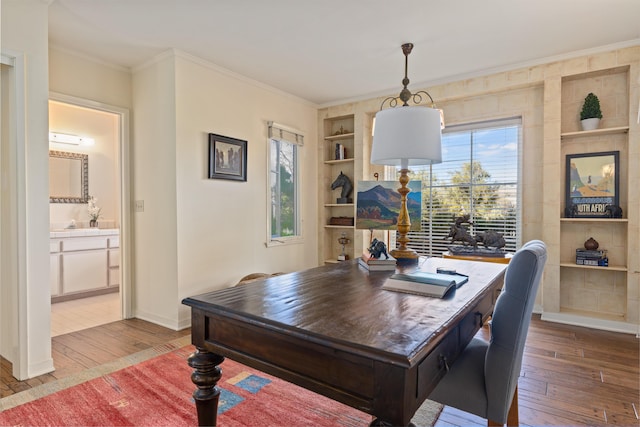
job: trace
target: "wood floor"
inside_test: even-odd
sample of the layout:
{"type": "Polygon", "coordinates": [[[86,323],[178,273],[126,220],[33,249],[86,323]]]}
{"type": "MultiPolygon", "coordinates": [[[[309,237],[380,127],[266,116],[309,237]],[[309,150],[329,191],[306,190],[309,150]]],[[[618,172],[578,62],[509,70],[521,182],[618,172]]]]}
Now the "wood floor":
{"type": "MultiPolygon", "coordinates": [[[[638,415],[640,409],[640,376],[639,341],[634,335],[613,333],[544,322],[534,315],[528,337],[519,386],[520,424],[531,426],[617,425],[640,426],[638,415]]],[[[53,355],[56,371],[24,382],[17,381],[12,377],[10,364],[2,359],[0,373],[0,392],[3,397],[77,372],[171,340],[189,334],[189,330],[176,332],[133,318],[53,338],[53,355]]],[[[487,421],[446,406],[439,418],[436,427],[485,425],[487,421]]],[[[489,332],[484,328],[479,334],[487,336],[489,332]]]]}
{"type": "Polygon", "coordinates": [[[13,377],[10,363],[0,357],[0,397],[4,397],[44,383],[65,377],[95,366],[101,365],[128,355],[162,344],[190,333],[189,329],[177,332],[139,319],[131,319],[114,322],[79,331],[52,337],[52,355],[56,371],[25,381],[18,381],[13,377]]]}

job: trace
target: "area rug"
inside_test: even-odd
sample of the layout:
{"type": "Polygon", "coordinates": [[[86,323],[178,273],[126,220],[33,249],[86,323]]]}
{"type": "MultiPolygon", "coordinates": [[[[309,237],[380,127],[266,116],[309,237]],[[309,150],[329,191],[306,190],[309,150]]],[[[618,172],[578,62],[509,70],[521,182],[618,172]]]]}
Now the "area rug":
{"type": "MultiPolygon", "coordinates": [[[[197,426],[195,404],[191,396],[194,386],[190,379],[191,369],[185,361],[194,348],[188,344],[188,336],[170,343],[87,371],[82,374],[52,382],[0,400],[0,426],[197,426]]],[[[221,391],[218,413],[218,425],[223,427],[260,426],[367,426],[373,418],[369,415],[272,376],[227,359],[222,365],[223,376],[218,385],[221,391]]],[[[439,404],[427,400],[411,422],[418,426],[430,426],[434,424],[442,408],[439,404]]]]}

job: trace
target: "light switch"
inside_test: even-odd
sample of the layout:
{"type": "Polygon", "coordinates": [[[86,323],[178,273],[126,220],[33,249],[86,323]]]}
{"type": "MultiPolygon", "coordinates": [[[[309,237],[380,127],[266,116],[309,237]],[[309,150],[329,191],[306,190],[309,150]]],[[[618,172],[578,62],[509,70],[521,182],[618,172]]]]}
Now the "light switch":
{"type": "Polygon", "coordinates": [[[144,212],[144,201],[142,200],[136,200],[135,203],[135,212],[144,212]]]}

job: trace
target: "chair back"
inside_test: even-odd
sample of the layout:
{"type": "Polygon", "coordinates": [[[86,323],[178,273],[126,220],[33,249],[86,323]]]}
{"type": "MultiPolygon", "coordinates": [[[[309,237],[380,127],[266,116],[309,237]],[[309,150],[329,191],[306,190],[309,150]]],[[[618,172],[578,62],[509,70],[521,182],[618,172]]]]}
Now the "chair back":
{"type": "Polygon", "coordinates": [[[546,246],[542,241],[532,240],[524,245],[515,253],[508,266],[502,291],[495,304],[491,326],[491,338],[485,359],[485,384],[488,402],[487,414],[489,419],[504,423],[517,385],[522,363],[523,352],[535,300],[547,256],[546,246]]]}

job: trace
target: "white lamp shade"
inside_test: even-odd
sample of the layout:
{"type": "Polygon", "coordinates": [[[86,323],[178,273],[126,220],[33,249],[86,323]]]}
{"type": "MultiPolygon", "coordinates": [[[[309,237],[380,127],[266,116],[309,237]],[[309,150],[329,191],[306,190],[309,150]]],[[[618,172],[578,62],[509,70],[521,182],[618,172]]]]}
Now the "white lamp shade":
{"type": "Polygon", "coordinates": [[[442,163],[441,144],[441,120],[440,111],[436,109],[422,106],[401,106],[403,107],[390,108],[380,111],[376,114],[371,156],[371,163],[384,165],[404,167],[442,163]]]}

